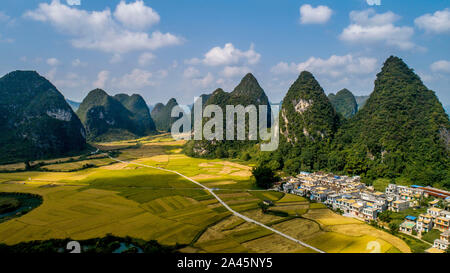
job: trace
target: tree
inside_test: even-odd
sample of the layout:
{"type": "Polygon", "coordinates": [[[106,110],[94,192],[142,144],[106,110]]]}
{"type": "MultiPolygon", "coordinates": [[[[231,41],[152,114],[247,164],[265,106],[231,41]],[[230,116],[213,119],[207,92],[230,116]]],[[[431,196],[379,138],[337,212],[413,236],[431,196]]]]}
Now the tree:
{"type": "Polygon", "coordinates": [[[378,219],[386,223],[388,223],[392,220],[391,215],[391,211],[385,211],[379,214],[378,219]]]}
{"type": "Polygon", "coordinates": [[[398,224],[394,223],[390,223],[389,225],[389,229],[391,233],[392,234],[396,234],[398,232],[399,226],[398,224]]]}
{"type": "Polygon", "coordinates": [[[267,213],[268,209],[269,209],[269,205],[265,204],[264,202],[260,202],[259,204],[258,202],[258,205],[261,209],[263,214],[267,213]]]}
{"type": "Polygon", "coordinates": [[[272,170],[268,167],[260,165],[252,169],[252,173],[256,180],[256,185],[261,188],[268,189],[272,187],[273,183],[277,181],[277,178],[272,170]]]}

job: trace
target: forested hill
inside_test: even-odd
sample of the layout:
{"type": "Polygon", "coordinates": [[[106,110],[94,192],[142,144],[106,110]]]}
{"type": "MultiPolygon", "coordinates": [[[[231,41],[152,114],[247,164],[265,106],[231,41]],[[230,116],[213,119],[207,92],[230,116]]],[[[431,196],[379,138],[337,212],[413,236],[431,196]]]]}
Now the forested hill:
{"type": "MultiPolygon", "coordinates": [[[[268,124],[270,127],[271,113],[271,109],[268,97],[265,92],[259,84],[256,78],[251,73],[247,73],[242,79],[239,84],[235,87],[233,91],[229,93],[220,88],[216,89],[211,95],[202,95],[203,99],[207,99],[203,106],[204,108],[208,105],[217,105],[221,107],[224,119],[226,115],[226,106],[231,105],[235,106],[240,105],[244,106],[255,105],[258,112],[259,112],[259,105],[263,105],[267,106],[267,118],[268,124]]],[[[245,135],[246,141],[209,141],[205,140],[197,141],[190,141],[185,149],[186,153],[193,156],[220,157],[238,157],[243,154],[240,153],[247,150],[258,141],[248,141],[248,122],[246,122],[246,130],[245,135]]],[[[226,131],[225,119],[223,125],[223,132],[226,131]]],[[[204,119],[204,124],[205,122],[209,119],[204,119]]]]}
{"type": "Polygon", "coordinates": [[[62,94],[47,80],[34,71],[14,71],[0,78],[0,144],[0,162],[13,162],[39,159],[47,157],[59,156],[83,150],[86,144],[85,131],[79,119],[65,100],[62,94]]]}
{"type": "Polygon", "coordinates": [[[340,119],[320,85],[310,72],[303,71],[289,89],[282,103],[280,122],[280,143],[279,152],[281,156],[285,170],[290,173],[297,173],[303,170],[309,171],[309,170],[326,168],[328,162],[326,157],[328,146],[335,134],[340,123],[340,119]]]}
{"type": "Polygon", "coordinates": [[[175,98],[171,98],[167,103],[166,105],[165,105],[161,103],[156,104],[151,113],[151,116],[154,121],[157,130],[160,131],[166,132],[170,132],[171,130],[172,125],[177,119],[171,117],[172,108],[178,105],[178,103],[175,98]]]}
{"type": "Polygon", "coordinates": [[[132,119],[137,123],[140,123],[141,126],[138,127],[138,135],[142,135],[151,134],[156,132],[156,127],[154,122],[150,114],[150,111],[148,106],[144,99],[139,94],[134,94],[130,96],[126,94],[118,94],[113,96],[124,105],[133,115],[132,119]]]}
{"type": "Polygon", "coordinates": [[[328,97],[333,106],[337,112],[347,119],[355,115],[358,110],[358,105],[356,100],[352,92],[351,92],[347,89],[342,89],[336,94],[331,93],[328,97]]]}
{"type": "MultiPolygon", "coordinates": [[[[103,90],[99,89],[95,89],[88,94],[81,104],[77,112],[87,131],[87,137],[89,141],[102,141],[117,140],[127,138],[135,138],[151,132],[151,125],[141,119],[145,119],[136,108],[131,108],[135,113],[129,110],[116,98],[109,95],[103,90]]],[[[133,98],[122,98],[123,102],[127,102],[129,107],[134,105],[133,98]]]]}
{"type": "Polygon", "coordinates": [[[331,157],[340,160],[330,160],[335,163],[330,166],[332,170],[343,170],[348,173],[364,175],[368,178],[387,177],[406,177],[414,183],[429,185],[437,183],[450,187],[450,167],[449,163],[450,121],[436,95],[423,84],[421,80],[400,58],[390,57],[385,63],[375,82],[375,87],[366,104],[355,116],[339,130],[332,149],[331,157]]]}

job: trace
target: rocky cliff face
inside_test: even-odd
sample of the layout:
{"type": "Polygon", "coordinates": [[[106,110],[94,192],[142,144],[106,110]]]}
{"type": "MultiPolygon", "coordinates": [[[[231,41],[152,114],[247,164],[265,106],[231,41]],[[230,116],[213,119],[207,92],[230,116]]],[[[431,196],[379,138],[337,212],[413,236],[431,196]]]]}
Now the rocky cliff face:
{"type": "Polygon", "coordinates": [[[285,97],[282,104],[280,124],[282,139],[293,145],[307,141],[322,141],[333,136],[337,129],[339,124],[339,117],[319,84],[311,73],[305,71],[301,73],[297,80],[293,83],[285,97]]]}

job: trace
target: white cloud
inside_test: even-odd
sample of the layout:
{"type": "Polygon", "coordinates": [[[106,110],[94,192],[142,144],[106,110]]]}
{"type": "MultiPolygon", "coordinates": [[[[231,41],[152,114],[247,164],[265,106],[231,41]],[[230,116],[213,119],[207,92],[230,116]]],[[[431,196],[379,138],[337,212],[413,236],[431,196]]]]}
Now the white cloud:
{"type": "Polygon", "coordinates": [[[97,80],[93,83],[93,87],[96,88],[101,88],[99,89],[105,88],[106,82],[108,81],[110,72],[106,70],[103,70],[99,72],[97,76],[97,80]]]}
{"type": "Polygon", "coordinates": [[[75,67],[82,67],[87,65],[87,63],[83,62],[78,58],[74,59],[72,62],[72,66],[75,67]]]}
{"type": "Polygon", "coordinates": [[[433,14],[426,14],[415,19],[415,23],[418,28],[423,29],[428,32],[439,33],[443,33],[450,32],[450,10],[447,8],[441,11],[437,11],[433,14]]]}
{"type": "Polygon", "coordinates": [[[81,0],[66,0],[67,4],[71,6],[77,6],[81,5],[81,0]]]}
{"type": "Polygon", "coordinates": [[[130,73],[126,74],[120,78],[114,78],[112,81],[113,84],[123,89],[139,89],[145,87],[152,86],[156,85],[154,81],[152,81],[153,75],[153,73],[149,71],[138,69],[133,69],[130,73]]]}
{"type": "Polygon", "coordinates": [[[109,62],[112,64],[120,63],[122,61],[122,57],[121,54],[116,53],[110,58],[109,62]]]}
{"type": "Polygon", "coordinates": [[[321,5],[316,7],[314,7],[308,4],[305,4],[300,7],[300,22],[303,24],[323,24],[327,22],[328,22],[331,17],[333,12],[329,7],[321,5]]]}
{"type": "Polygon", "coordinates": [[[242,51],[234,47],[233,43],[226,43],[223,48],[219,47],[215,47],[210,50],[205,54],[203,59],[194,58],[189,60],[185,61],[186,64],[194,65],[202,63],[209,66],[214,66],[229,65],[241,63],[244,63],[252,65],[258,63],[261,57],[261,55],[254,50],[254,46],[252,43],[248,51],[242,51]]]}
{"type": "Polygon", "coordinates": [[[438,61],[437,61],[432,64],[431,65],[430,67],[433,72],[437,72],[450,73],[450,61],[442,60],[438,61]]]}
{"type": "Polygon", "coordinates": [[[389,11],[385,13],[378,14],[372,9],[362,11],[351,11],[350,16],[351,24],[341,32],[340,39],[345,41],[355,43],[372,43],[374,42],[383,43],[389,46],[397,47],[403,50],[414,49],[416,46],[411,40],[414,33],[414,28],[404,26],[402,27],[394,25],[394,22],[398,20],[399,16],[389,11]]]}
{"type": "Polygon", "coordinates": [[[372,74],[377,68],[377,61],[375,58],[363,57],[355,57],[350,54],[343,56],[334,55],[327,59],[311,57],[307,61],[299,63],[293,63],[279,62],[276,66],[272,67],[271,71],[276,74],[297,74],[305,70],[320,75],[328,76],[334,78],[350,75],[372,74]]]}
{"type": "Polygon", "coordinates": [[[213,77],[212,73],[208,72],[208,74],[204,77],[196,79],[193,79],[192,82],[195,86],[199,86],[203,88],[205,88],[210,87],[213,82],[214,84],[214,75],[213,77]]]}
{"type": "Polygon", "coordinates": [[[154,11],[151,7],[147,7],[142,0],[139,0],[135,2],[128,4],[124,1],[121,1],[117,6],[114,15],[122,24],[128,27],[135,29],[145,29],[159,22],[160,21],[160,17],[158,13],[154,11]]]}
{"type": "Polygon", "coordinates": [[[368,0],[366,1],[368,5],[372,6],[377,5],[375,6],[380,6],[381,4],[381,0],[368,0]]]}
{"type": "Polygon", "coordinates": [[[139,57],[138,62],[140,66],[144,66],[150,64],[156,57],[153,53],[149,52],[148,52],[141,54],[139,57]]]}
{"type": "Polygon", "coordinates": [[[194,67],[191,66],[191,67],[186,68],[183,73],[183,77],[189,79],[196,78],[200,76],[200,71],[194,67]]]}
{"type": "MultiPolygon", "coordinates": [[[[178,45],[182,43],[182,39],[170,33],[162,33],[156,30],[150,34],[140,31],[136,31],[127,27],[127,24],[119,24],[113,17],[110,10],[106,9],[102,11],[88,11],[61,4],[59,0],[52,0],[51,4],[45,3],[41,3],[37,9],[32,11],[27,11],[24,16],[33,20],[49,23],[62,33],[67,35],[72,36],[71,45],[77,48],[97,50],[118,54],[139,50],[154,50],[165,46],[178,45]]],[[[138,23],[128,23],[131,24],[140,24],[138,23]]]]}
{"type": "Polygon", "coordinates": [[[252,71],[251,70],[249,67],[243,66],[242,67],[238,66],[227,66],[223,69],[222,74],[223,76],[227,78],[239,77],[243,77],[246,74],[252,71]]]}
{"type": "Polygon", "coordinates": [[[46,63],[51,66],[56,66],[60,64],[60,61],[56,58],[50,58],[46,60],[46,63]]]}
{"type": "Polygon", "coordinates": [[[162,70],[157,71],[156,76],[161,79],[162,79],[166,78],[169,74],[168,70],[164,69],[160,69],[162,70]]]}

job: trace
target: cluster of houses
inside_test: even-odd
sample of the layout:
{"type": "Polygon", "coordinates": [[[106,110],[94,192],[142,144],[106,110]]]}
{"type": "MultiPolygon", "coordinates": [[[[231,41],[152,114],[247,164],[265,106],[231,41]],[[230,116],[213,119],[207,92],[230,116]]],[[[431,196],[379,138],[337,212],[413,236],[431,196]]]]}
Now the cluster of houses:
{"type": "Polygon", "coordinates": [[[430,207],[428,208],[427,213],[419,215],[419,217],[408,216],[400,227],[400,231],[411,234],[417,232],[419,235],[429,231],[434,228],[440,230],[442,234],[440,239],[436,240],[435,247],[439,249],[444,250],[449,247],[449,235],[450,212],[436,207],[440,199],[450,203],[450,192],[428,187],[424,187],[415,185],[410,187],[392,184],[388,185],[384,192],[377,191],[361,182],[359,177],[340,176],[318,172],[314,173],[302,172],[296,176],[285,178],[275,186],[277,190],[305,197],[317,202],[323,203],[334,210],[339,211],[345,216],[355,217],[367,221],[375,221],[380,213],[387,210],[395,212],[400,212],[410,208],[416,208],[420,206],[420,202],[423,198],[434,197],[439,198],[429,203],[430,207]]]}

